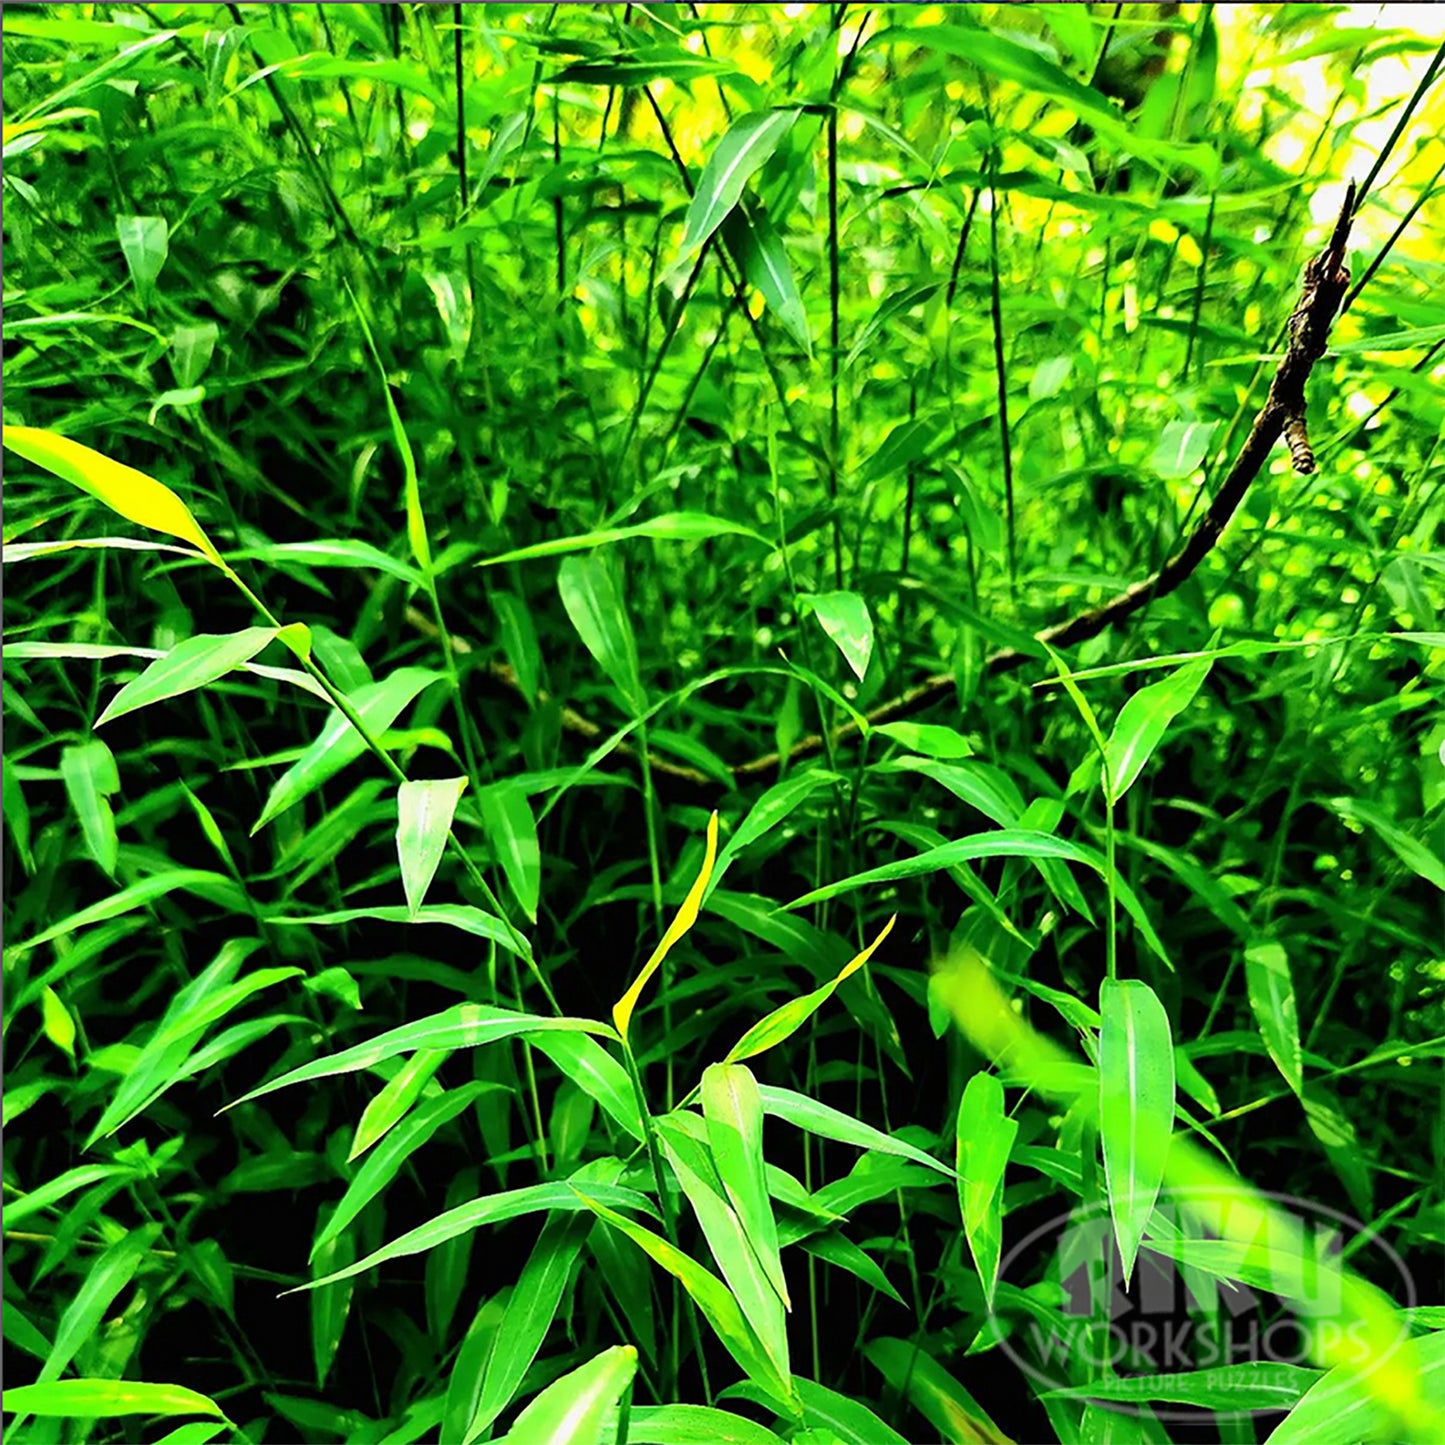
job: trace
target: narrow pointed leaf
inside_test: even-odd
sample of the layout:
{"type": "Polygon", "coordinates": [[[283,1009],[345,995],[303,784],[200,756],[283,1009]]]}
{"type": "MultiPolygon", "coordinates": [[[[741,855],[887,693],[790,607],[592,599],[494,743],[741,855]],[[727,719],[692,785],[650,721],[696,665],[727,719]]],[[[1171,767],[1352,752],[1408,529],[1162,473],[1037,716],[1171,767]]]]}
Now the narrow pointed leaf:
{"type": "Polygon", "coordinates": [[[770,1284],[786,1308],[792,1308],[779,1256],[778,1232],[768,1192],[762,1144],[763,1110],[755,1078],[747,1068],[735,1063],[708,1066],[704,1073],[701,1092],[709,1142],[720,1181],[770,1284]]]}
{"type": "Polygon", "coordinates": [[[97,720],[97,727],[135,710],[205,686],[250,661],[278,636],[278,629],[270,627],[254,627],[232,634],[202,634],[186,639],[147,667],[141,674],[118,691],[97,720]]]}
{"type": "Polygon", "coordinates": [[[730,1064],[758,1055],[788,1038],[830,998],[838,986],[865,964],[890,933],[897,918],[893,914],[872,943],[849,962],[832,981],[807,994],[790,1000],[750,1027],[729,1052],[726,1062],[730,1064]]]}
{"type": "Polygon", "coordinates": [[[747,181],[767,162],[797,120],[798,110],[760,110],[740,117],[719,140],[703,169],[686,216],[680,254],[672,270],[679,270],[693,259],[741,199],[747,181]]]}
{"type": "Polygon", "coordinates": [[[398,788],[398,813],[397,846],[404,889],[410,914],[414,919],[422,905],[443,853],[459,799],[467,784],[466,777],[402,782],[398,788]]]}
{"type": "Polygon", "coordinates": [[[614,1346],[551,1384],[521,1412],[511,1430],[498,1445],[603,1445],[608,1417],[631,1383],[637,1368],[637,1350],[631,1345],[614,1346]]]}
{"type": "MultiPolygon", "coordinates": [[[[253,835],[283,811],[297,803],[367,751],[367,742],[339,710],[333,710],[317,738],[273,787],[260,817],[251,830],[253,835]]],[[[370,737],[378,740],[425,687],[440,679],[440,674],[426,669],[405,667],[374,683],[365,684],[352,694],[350,701],[370,737]]]]}
{"type": "Polygon", "coordinates": [[[682,1284],[736,1362],[781,1413],[796,1416],[801,1410],[789,1378],[779,1371],[744,1316],[734,1296],[718,1277],[656,1233],[619,1215],[590,1190],[586,1196],[578,1192],[576,1198],[635,1243],[682,1284]]]}
{"type": "Polygon", "coordinates": [[[82,1378],[16,1387],[3,1391],[4,1412],[42,1417],[104,1418],[138,1415],[161,1417],[191,1414],[202,1414],[225,1419],[224,1411],[210,1398],[182,1386],[121,1380],[82,1378]]]}
{"type": "Polygon", "coordinates": [[[717,853],[718,815],[715,810],[710,817],[707,829],[705,852],[702,868],[678,912],[654,952],[633,983],[613,1007],[613,1018],[617,1032],[626,1041],[631,1018],[645,986],[673,946],[688,932],[695,922],[711,876],[717,853]]]}
{"type": "Polygon", "coordinates": [[[1105,749],[1111,800],[1115,803],[1125,795],[1162,739],[1170,723],[1194,698],[1212,666],[1212,655],[1187,664],[1166,678],[1142,688],[1131,696],[1121,709],[1105,749]]]}
{"type": "Polygon", "coordinates": [[[434,1075],[449,1055],[448,1050],[422,1049],[413,1054],[367,1105],[358,1124],[347,1162],[351,1163],[389,1132],[410,1110],[434,1075]]]}
{"type": "Polygon", "coordinates": [[[1126,1284],[1130,1279],[1145,1225],[1155,1206],[1172,1135],[1175,1093],[1174,1054],[1168,1018],[1156,994],[1140,980],[1105,980],[1101,989],[1101,1028],[1099,1046],[1100,1129],[1109,1195],[1126,1284]]]}
{"type": "Polygon", "coordinates": [[[608,1026],[590,1020],[542,1017],[473,1004],[464,1004],[388,1031],[366,1042],[299,1067],[248,1093],[225,1108],[233,1108],[294,1084],[366,1069],[388,1058],[423,1049],[451,1049],[480,1046],[504,1039],[550,1030],[609,1034],[608,1026]]]}
{"type": "Polygon", "coordinates": [[[1302,1056],[1296,1001],[1287,953],[1278,941],[1263,940],[1249,943],[1245,952],[1246,983],[1249,1002],[1266,1048],[1292,1090],[1299,1095],[1303,1089],[1302,1056]]]}
{"type": "Polygon", "coordinates": [[[514,1399],[555,1318],[571,1271],[595,1222],[590,1213],[550,1215],[518,1277],[484,1369],[476,1411],[467,1429],[464,1445],[486,1431],[514,1399]]]}
{"type": "Polygon", "coordinates": [[[978,1071],[969,1081],[960,1104],[957,1122],[957,1160],[960,1202],[967,1240],[983,1287],[986,1303],[991,1310],[1001,1255],[1002,1229],[1001,1204],[1005,1170],[1018,1128],[1017,1122],[1006,1114],[1003,1088],[996,1075],[978,1071]]]}
{"type": "Polygon", "coordinates": [[[518,784],[497,784],[482,789],[478,796],[478,806],[486,834],[514,896],[529,919],[535,922],[540,895],[541,860],[536,822],[525,791],[518,784]]]}
{"type": "Polygon", "coordinates": [[[817,1136],[913,1161],[952,1178],[957,1177],[953,1168],[909,1144],[800,1093],[770,1085],[758,1084],[758,1092],[765,1113],[781,1118],[817,1136]]]}
{"type": "Polygon", "coordinates": [[[559,568],[558,585],[563,606],[588,651],[620,693],[633,715],[642,713],[647,705],[640,677],[636,642],[631,621],[606,560],[596,552],[566,557],[559,568]]]}
{"type": "Polygon", "coordinates": [[[54,433],[31,427],[4,426],[2,445],[96,497],[118,514],[139,525],[177,537],[198,549],[211,562],[224,568],[222,558],[180,497],[167,486],[136,470],[113,461],[90,448],[54,433]]]}

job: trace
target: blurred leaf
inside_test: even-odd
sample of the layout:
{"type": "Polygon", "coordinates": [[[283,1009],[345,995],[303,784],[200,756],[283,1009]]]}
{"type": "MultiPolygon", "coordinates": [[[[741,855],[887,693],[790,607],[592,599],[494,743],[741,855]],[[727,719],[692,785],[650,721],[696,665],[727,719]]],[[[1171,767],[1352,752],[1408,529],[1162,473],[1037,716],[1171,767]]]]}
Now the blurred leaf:
{"type": "Polygon", "coordinates": [[[636,537],[644,537],[662,540],[702,540],[722,536],[747,536],[769,547],[768,540],[747,526],[703,513],[679,511],[620,527],[611,527],[571,537],[554,538],[480,561],[477,565],[487,567],[544,557],[591,550],[636,537]]]}
{"type": "Polygon", "coordinates": [[[1214,422],[1184,422],[1172,421],[1165,425],[1150,462],[1150,468],[1159,477],[1166,480],[1181,480],[1191,475],[1202,465],[1209,454],[1213,436],[1218,424],[1214,422]]]}

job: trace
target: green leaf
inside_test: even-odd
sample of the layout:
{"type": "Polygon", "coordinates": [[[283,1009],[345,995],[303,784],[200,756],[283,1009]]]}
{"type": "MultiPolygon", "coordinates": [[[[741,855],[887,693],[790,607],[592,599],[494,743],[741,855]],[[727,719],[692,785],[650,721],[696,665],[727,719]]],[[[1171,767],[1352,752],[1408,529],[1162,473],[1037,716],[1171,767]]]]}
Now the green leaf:
{"type": "Polygon", "coordinates": [[[781,237],[761,205],[744,202],[724,222],[723,235],[730,251],[738,260],[747,282],[761,294],[769,310],[809,358],[812,354],[806,310],[781,237]]]}
{"type": "Polygon", "coordinates": [[[782,1437],[745,1417],[707,1406],[682,1404],[657,1406],[635,1406],[629,1414],[628,1439],[634,1445],[784,1445],[782,1437]]]}
{"type": "Polygon", "coordinates": [[[484,1367],[477,1408],[467,1428],[463,1445],[485,1432],[514,1399],[542,1345],[558,1311],[567,1282],[595,1220],[589,1215],[552,1214],[547,1218],[536,1243],[516,1282],[484,1367]]]}
{"type": "Polygon", "coordinates": [[[849,1445],[910,1445],[907,1441],[860,1401],[834,1391],[811,1380],[795,1375],[794,1382],[804,1404],[804,1421],[809,1427],[831,1429],[849,1445]]]}
{"type": "Polygon", "coordinates": [[[672,269],[673,274],[692,261],[739,201],[749,179],[770,159],[797,119],[798,110],[756,110],[735,121],[714,148],[700,176],[686,216],[680,254],[672,269]]]}
{"type": "Polygon", "coordinates": [[[105,1418],[134,1415],[162,1417],[190,1414],[203,1414],[225,1419],[223,1410],[209,1397],[177,1385],[103,1379],[73,1379],[6,1389],[0,1404],[6,1412],[44,1417],[105,1418]]]}
{"type": "Polygon", "coordinates": [[[1141,980],[1105,980],[1101,987],[1099,1055],[1100,1130],[1111,1209],[1127,1287],[1145,1227],[1157,1199],[1173,1129],[1175,1086],[1173,1046],[1167,1014],[1153,990],[1141,980]]]}
{"type": "Polygon", "coordinates": [[[1169,724],[1194,698],[1212,666],[1213,658],[1202,658],[1184,666],[1169,676],[1134,693],[1121,709],[1105,749],[1111,803],[1117,803],[1127,792],[1162,739],[1169,724]]]}
{"type": "Polygon", "coordinates": [[[789,1377],[782,1374],[742,1313],[736,1299],[719,1278],[657,1234],[621,1216],[598,1199],[577,1193],[576,1198],[645,1251],[655,1262],[677,1278],[739,1366],[754,1381],[780,1413],[796,1417],[801,1409],[789,1377]]]}
{"type": "Polygon", "coordinates": [[[506,1039],[550,1030],[587,1032],[613,1036],[609,1026],[591,1020],[541,1017],[475,1004],[464,1004],[391,1030],[364,1043],[303,1065],[252,1091],[226,1106],[227,1110],[292,1085],[369,1068],[386,1059],[423,1049],[450,1049],[476,1047],[506,1039]]]}
{"type": "Polygon", "coordinates": [[[1002,1085],[994,1074],[979,1072],[973,1075],[963,1094],[956,1125],[959,1196],[967,1241],[982,1283],[986,1304],[991,1311],[1001,1255],[1002,1194],[1005,1169],[1018,1129],[1017,1121],[1007,1116],[1002,1085]]]}
{"type": "MultiPolygon", "coordinates": [[[[261,814],[251,831],[252,835],[308,795],[368,750],[367,742],[339,709],[334,709],[316,739],[289,770],[274,784],[261,814]]],[[[371,740],[379,739],[423,689],[440,679],[440,674],[424,668],[401,667],[382,680],[360,687],[351,695],[350,702],[371,740]]]]}
{"type": "Polygon", "coordinates": [[[1339,797],[1329,800],[1329,806],[1346,820],[1371,829],[1408,869],[1445,892],[1445,859],[1400,827],[1376,806],[1359,799],[1339,797]]]}
{"type": "Polygon", "coordinates": [[[422,1049],[411,1056],[367,1105],[358,1124],[347,1160],[350,1164],[389,1132],[408,1113],[436,1072],[450,1055],[448,1050],[422,1049]]]}
{"type": "Polygon", "coordinates": [[[1261,940],[1248,944],[1245,951],[1245,967],[1248,998],[1266,1048],[1292,1090],[1298,1095],[1302,1092],[1302,1058],[1296,1002],[1287,954],[1283,946],[1275,941],[1261,940]]]}
{"type": "Polygon", "coordinates": [[[764,1112],[780,1118],[819,1137],[910,1160],[952,1178],[956,1177],[954,1169],[917,1148],[804,1095],[774,1086],[759,1084],[758,1089],[764,1112]]]}
{"type": "Polygon", "coordinates": [[[659,1137],[668,1163],[696,1217],[710,1251],[757,1346],[766,1355],[771,1371],[783,1381],[789,1378],[789,1357],[784,1306],[778,1290],[764,1269],[760,1255],[735,1209],[728,1203],[708,1151],[675,1124],[673,1128],[659,1126],[659,1137]]]}
{"type": "Polygon", "coordinates": [[[3,788],[3,816],[22,867],[27,874],[34,874],[34,861],[30,845],[31,834],[29,809],[18,777],[13,767],[0,770],[0,784],[3,788]]]}
{"type": "Polygon", "coordinates": [[[566,1076],[591,1097],[634,1139],[643,1140],[644,1132],[632,1083],[625,1069],[594,1039],[583,1033],[543,1033],[531,1037],[530,1046],[552,1059],[566,1076]]]}
{"type": "Polygon", "coordinates": [[[467,784],[465,777],[402,782],[398,788],[398,822],[396,840],[402,878],[409,914],[414,919],[418,915],[445,848],[459,799],[467,784]]]}
{"type": "Polygon", "coordinates": [[[589,652],[615,686],[634,715],[640,715],[647,707],[640,677],[636,643],[632,625],[604,558],[594,552],[583,556],[568,556],[560,566],[558,584],[564,608],[589,652]]]}
{"type": "Polygon", "coordinates": [[[113,1133],[154,1103],[186,1076],[186,1066],[204,1034],[210,1027],[260,991],[303,974],[297,966],[260,969],[233,983],[234,973],[244,959],[261,944],[259,939],[245,939],[229,942],[215,961],[177,995],[157,1028],[139,1052],[86,1142],[87,1149],[113,1133]]]}
{"type": "Polygon", "coordinates": [[[492,591],[489,596],[501,630],[501,642],[508,661],[514,670],[519,688],[528,707],[535,706],[540,685],[541,665],[540,650],[531,614],[523,600],[506,591],[492,591]]]}
{"type": "Polygon", "coordinates": [[[919,1347],[900,1339],[884,1337],[871,1340],[863,1349],[864,1356],[883,1374],[891,1389],[906,1396],[940,1433],[941,1438],[956,1445],[1008,1445],[1009,1439],[972,1395],[948,1372],[919,1347]]]}
{"type": "Polygon", "coordinates": [[[150,1224],[132,1231],[100,1255],[91,1266],[82,1285],[68,1305],[57,1324],[52,1347],[40,1371],[37,1382],[43,1385],[57,1380],[78,1353],[95,1335],[106,1312],[142,1265],[161,1232],[160,1224],[150,1224]]]}
{"type": "Polygon", "coordinates": [[[137,677],[117,692],[96,722],[97,727],[133,711],[205,686],[250,661],[277,637],[278,628],[256,627],[232,634],[200,634],[187,639],[153,662],[137,677]]]}
{"type": "Polygon", "coordinates": [[[456,1118],[483,1093],[504,1087],[485,1081],[474,1081],[424,1100],[398,1123],[377,1145],[353,1177],[335,1210],[318,1232],[311,1248],[311,1259],[355,1219],[370,1201],[386,1187],[414,1152],[427,1142],[437,1131],[456,1118]]]}
{"type": "MultiPolygon", "coordinates": [[[[1340,1364],[1313,1385],[1269,1436],[1269,1445],[1357,1445],[1361,1442],[1402,1439],[1390,1410],[1362,1384],[1360,1369],[1340,1364]]],[[[1437,1403],[1445,1394],[1445,1332],[1436,1332],[1414,1341],[1400,1341],[1400,1348],[1406,1357],[1396,1365],[1414,1376],[1418,1398],[1437,1402],[1433,1407],[1435,1431],[1445,1420],[1445,1413],[1437,1403]]],[[[1421,1441],[1442,1438],[1439,1433],[1425,1434],[1430,1427],[1422,1422],[1422,1428],[1409,1438],[1421,1441]]]]}
{"type": "Polygon", "coordinates": [[[225,875],[204,870],[188,869],[172,869],[141,880],[61,920],[30,939],[6,947],[6,954],[17,955],[97,922],[103,922],[144,906],[172,892],[183,891],[209,896],[214,893],[235,894],[235,885],[225,875]]]}
{"type": "Polygon", "coordinates": [[[857,955],[828,983],[806,995],[791,999],[751,1026],[729,1051],[726,1062],[730,1064],[759,1054],[786,1040],[832,996],[838,986],[865,964],[891,931],[896,920],[895,914],[888,921],[873,942],[857,955]]]}
{"type": "Polygon", "coordinates": [[[758,532],[742,524],[703,513],[679,511],[624,526],[604,528],[585,534],[551,539],[485,559],[475,565],[486,567],[544,557],[591,550],[636,537],[683,541],[701,540],[721,536],[746,536],[770,548],[772,544],[758,532]]]}
{"type": "Polygon", "coordinates": [[[115,817],[107,796],[119,791],[120,781],[115,760],[108,746],[101,739],[91,738],[85,742],[64,748],[61,753],[60,772],[70,803],[80,825],[87,852],[109,877],[114,878],[118,860],[118,842],[115,817]]]}
{"type": "Polygon", "coordinates": [[[968,739],[954,729],[945,726],[904,722],[877,724],[872,732],[898,743],[912,753],[935,759],[959,759],[971,756],[974,750],[968,739]]]}
{"type": "MultiPolygon", "coordinates": [[[[327,1286],[362,1273],[392,1260],[425,1252],[484,1225],[502,1222],[527,1214],[551,1210],[574,1212],[584,1208],[598,1208],[598,1204],[584,1204],[581,1196],[570,1182],[564,1179],[482,1197],[456,1207],[411,1230],[356,1263],[285,1292],[289,1295],[327,1286]]],[[[589,1193],[599,1201],[639,1211],[654,1212],[648,1197],[630,1189],[588,1182],[589,1193]]]]}
{"type": "Polygon", "coordinates": [[[132,282],[143,301],[149,298],[168,256],[169,227],[164,217],[152,216],[122,215],[116,217],[116,232],[132,282]]]}
{"type": "Polygon", "coordinates": [[[434,904],[421,907],[414,914],[405,906],[383,906],[353,909],[303,916],[273,916],[267,920],[270,925],[301,927],[340,925],[361,920],[422,925],[444,925],[496,943],[526,959],[531,957],[530,946],[498,917],[472,905],[434,904]]]}
{"type": "Polygon", "coordinates": [[[719,1179],[770,1284],[787,1309],[792,1309],[780,1261],[777,1229],[768,1192],[762,1146],[763,1111],[757,1083],[750,1070],[738,1063],[711,1064],[704,1072],[701,1092],[708,1137],[719,1179]]]}
{"type": "Polygon", "coordinates": [[[754,803],[746,816],[719,853],[708,889],[709,896],[734,858],[781,823],[819,788],[837,782],[837,776],[825,770],[813,768],[793,775],[769,787],[754,803]]]}
{"type": "Polygon", "coordinates": [[[848,371],[860,355],[864,355],[873,341],[892,320],[929,300],[941,288],[942,282],[931,282],[887,297],[860,330],[851,346],[840,370],[848,371]]]}
{"type": "Polygon", "coordinates": [[[800,598],[802,608],[813,613],[826,633],[835,644],[858,679],[862,681],[867,670],[874,643],[873,623],[865,601],[857,592],[837,591],[800,598]]]}
{"type": "MultiPolygon", "coordinates": [[[[353,1287],[349,1282],[345,1287],[315,1291],[309,1300],[313,1362],[318,1390],[323,1390],[338,1352],[353,1298],[353,1287]]],[[[343,1228],[332,1232],[323,1246],[312,1251],[311,1262],[314,1275],[322,1277],[352,1264],[356,1257],[356,1236],[352,1230],[343,1228]]]]}
{"type": "Polygon", "coordinates": [[[1045,359],[1038,364],[1029,383],[1029,396],[1031,401],[1045,400],[1058,395],[1067,382],[1072,370],[1074,357],[1066,354],[1045,359]]]}
{"type": "Polygon", "coordinates": [[[65,1004],[51,987],[46,986],[41,991],[42,1025],[45,1036],[73,1060],[75,1056],[76,1024],[65,1004]]]}
{"type": "Polygon", "coordinates": [[[501,1445],[603,1445],[609,1415],[631,1383],[637,1367],[637,1350],[631,1345],[622,1345],[609,1348],[584,1365],[559,1378],[526,1407],[501,1445]]]}
{"type": "Polygon", "coordinates": [[[523,786],[516,782],[491,785],[482,789],[478,796],[478,806],[485,832],[514,896],[528,918],[535,923],[540,895],[541,860],[536,821],[523,786]]]}

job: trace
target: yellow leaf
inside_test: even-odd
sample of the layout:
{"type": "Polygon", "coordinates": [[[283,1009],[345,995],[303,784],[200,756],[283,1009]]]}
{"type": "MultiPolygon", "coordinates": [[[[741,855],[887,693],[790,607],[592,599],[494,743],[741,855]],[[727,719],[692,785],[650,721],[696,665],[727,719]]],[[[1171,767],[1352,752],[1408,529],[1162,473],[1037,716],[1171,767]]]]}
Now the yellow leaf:
{"type": "Polygon", "coordinates": [[[139,471],[112,460],[86,446],[52,432],[32,427],[4,426],[2,445],[96,497],[118,514],[139,525],[177,537],[196,547],[208,560],[225,569],[224,561],[180,497],[165,485],[139,471]]]}
{"type": "Polygon", "coordinates": [[[626,1040],[630,1020],[644,987],[670,950],[687,932],[695,922],[713,870],[717,851],[718,815],[714,810],[708,823],[705,855],[701,871],[660,943],[632,985],[614,1006],[613,1013],[614,1024],[622,1038],[626,1040]]]}

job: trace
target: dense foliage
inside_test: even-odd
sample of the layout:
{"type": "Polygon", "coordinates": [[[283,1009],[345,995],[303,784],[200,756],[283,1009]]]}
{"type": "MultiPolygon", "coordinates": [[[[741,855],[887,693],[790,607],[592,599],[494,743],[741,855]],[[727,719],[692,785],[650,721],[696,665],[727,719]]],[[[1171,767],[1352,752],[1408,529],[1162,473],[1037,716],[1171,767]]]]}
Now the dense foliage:
{"type": "Polygon", "coordinates": [[[5,7],[5,1406],[16,1441],[531,1442],[1438,1441],[1444,1364],[1445,623],[1441,50],[1391,18],[1357,29],[1339,6],[121,5],[5,7]],[[1037,637],[1151,577],[1209,514],[1296,332],[1303,266],[1327,241],[1353,179],[1348,291],[1305,395],[1314,462],[1278,444],[1216,542],[1112,625],[1037,637]],[[1153,1312],[1187,1343],[1168,1360],[1120,1324],[1153,1312]],[[1073,1347],[1083,1320],[1126,1340],[1112,1358],[1073,1347]],[[1167,1307],[1144,1297],[1172,1260],[1189,1288],[1167,1307]],[[1208,1343],[1223,1325],[1254,1332],[1233,1355],[1208,1343]]]}

